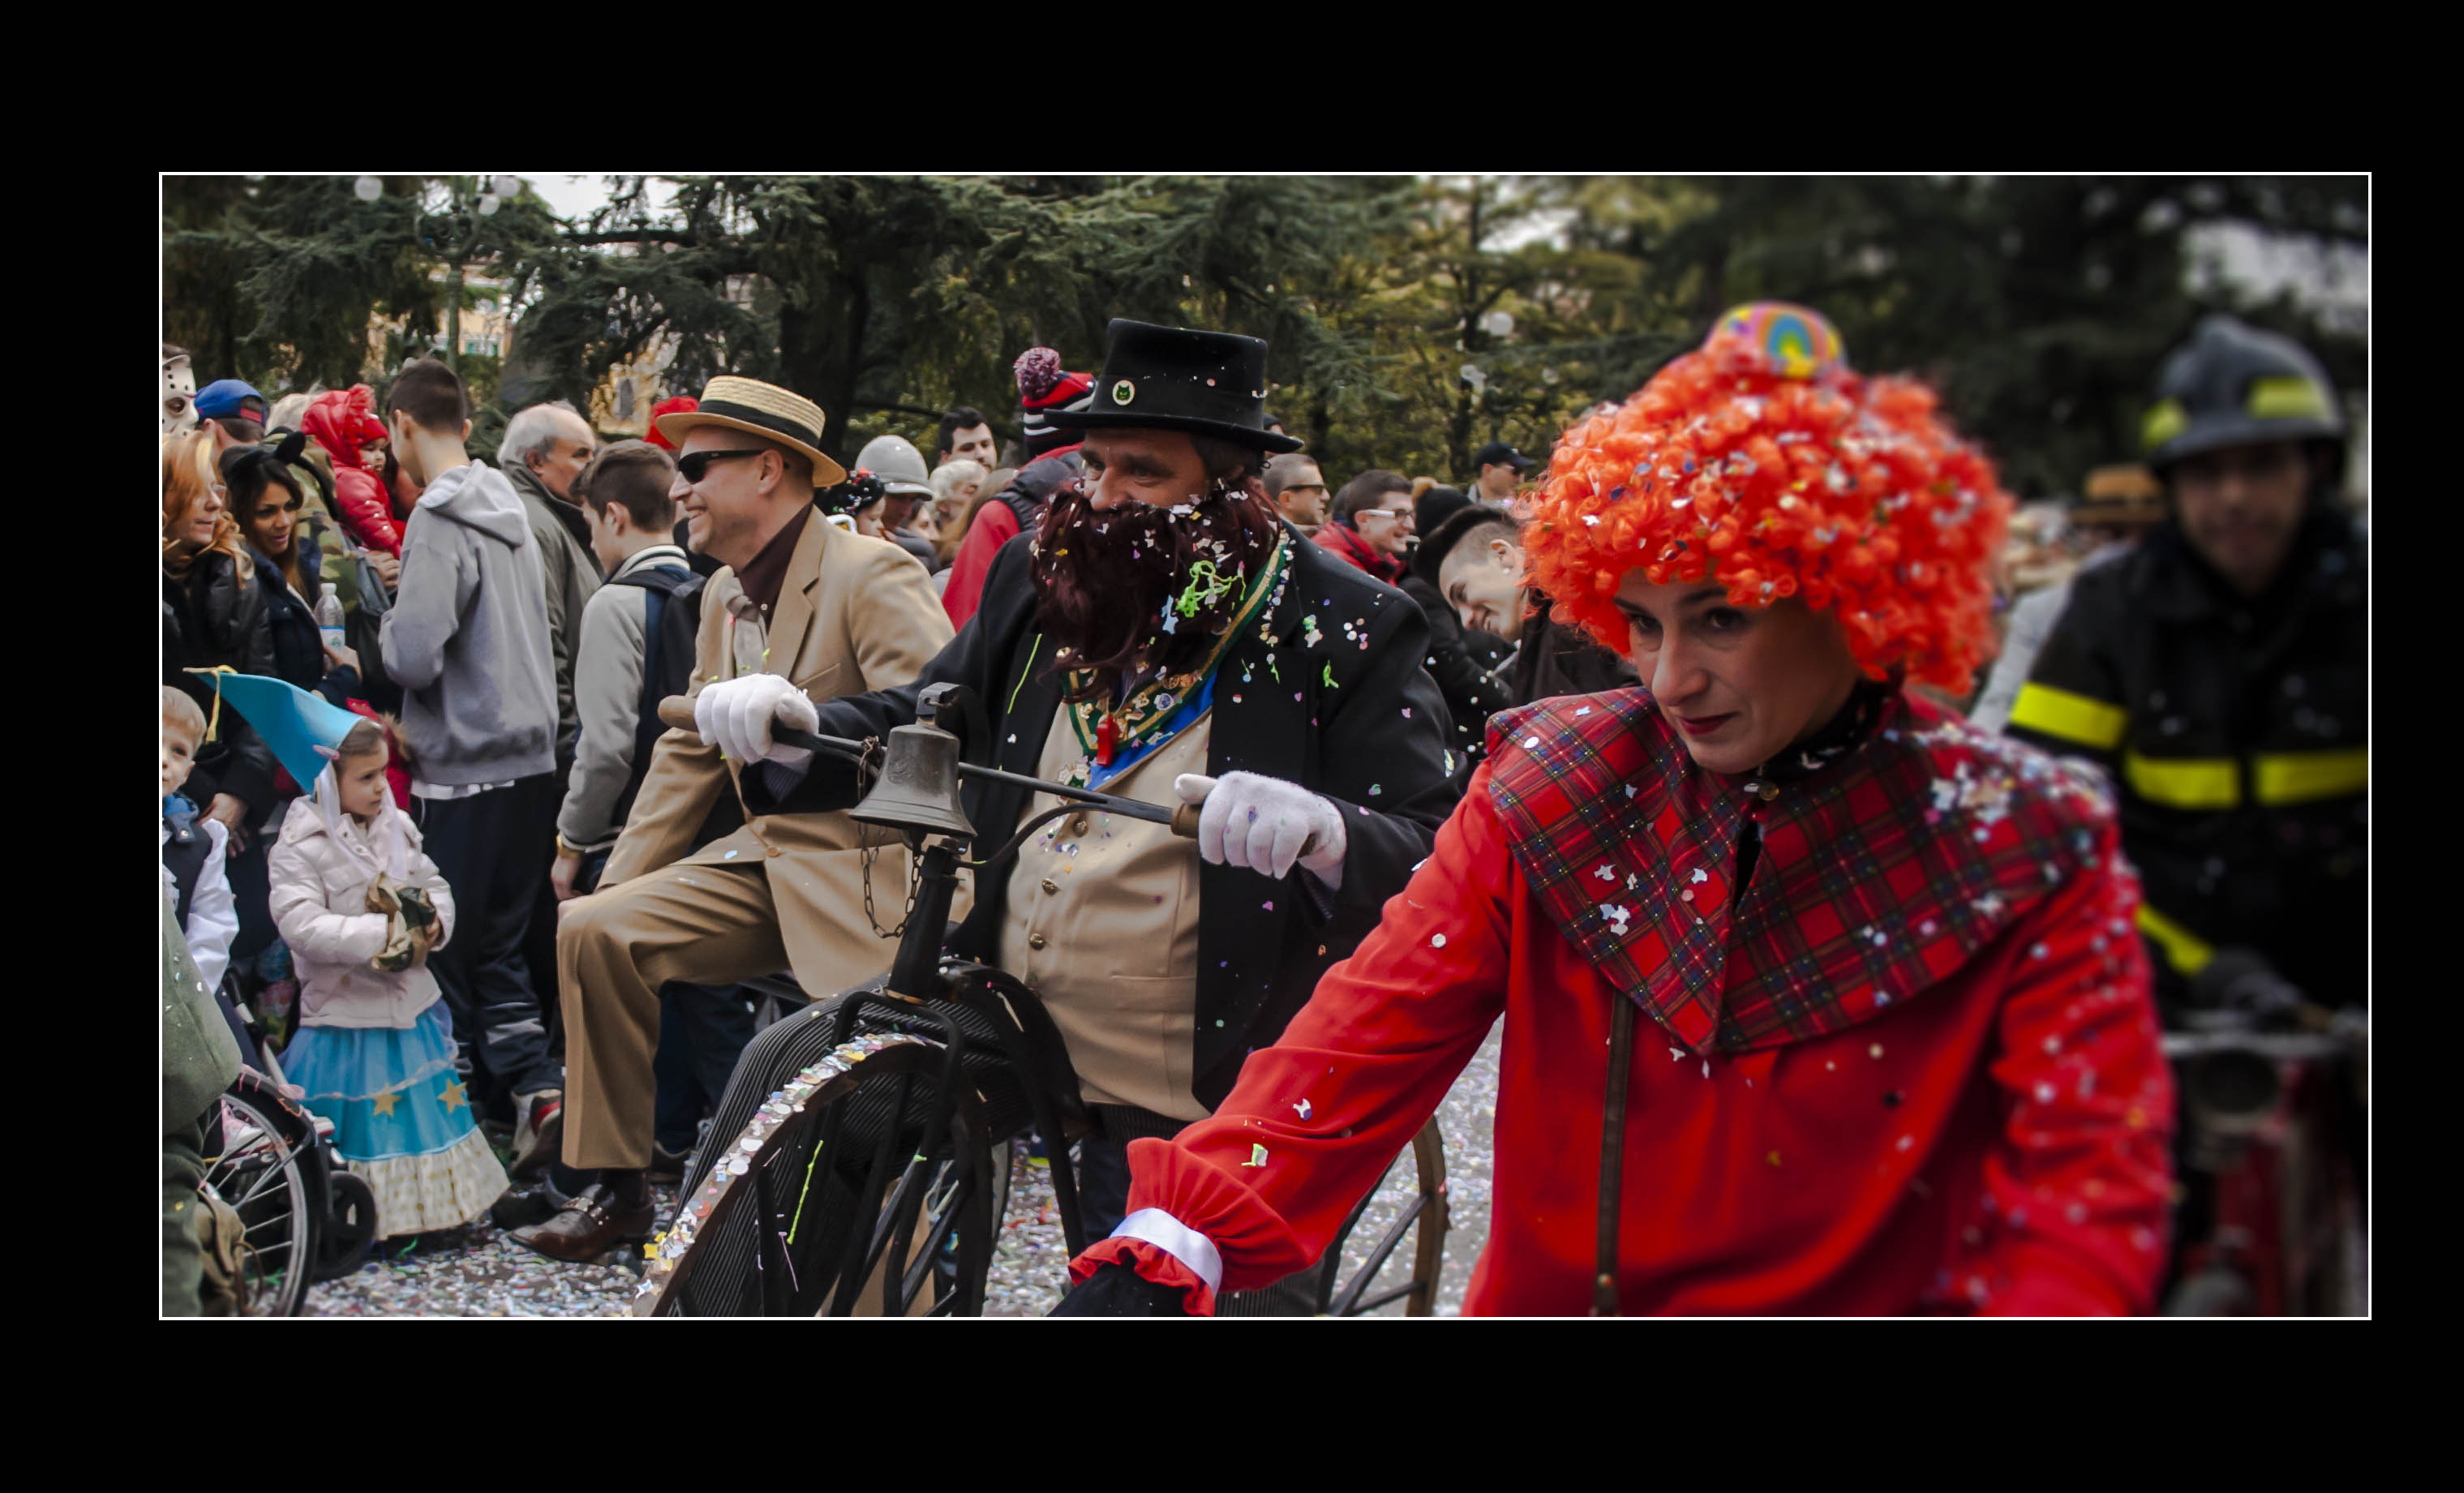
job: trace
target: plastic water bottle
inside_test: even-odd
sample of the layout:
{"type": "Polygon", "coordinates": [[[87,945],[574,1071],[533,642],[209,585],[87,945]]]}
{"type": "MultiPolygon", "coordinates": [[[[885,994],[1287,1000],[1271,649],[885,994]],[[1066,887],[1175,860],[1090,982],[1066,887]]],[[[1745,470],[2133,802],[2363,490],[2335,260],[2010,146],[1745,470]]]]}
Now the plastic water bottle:
{"type": "Polygon", "coordinates": [[[316,618],[323,644],[327,648],[340,649],[345,646],[344,614],[334,584],[324,583],[315,608],[316,618]]]}

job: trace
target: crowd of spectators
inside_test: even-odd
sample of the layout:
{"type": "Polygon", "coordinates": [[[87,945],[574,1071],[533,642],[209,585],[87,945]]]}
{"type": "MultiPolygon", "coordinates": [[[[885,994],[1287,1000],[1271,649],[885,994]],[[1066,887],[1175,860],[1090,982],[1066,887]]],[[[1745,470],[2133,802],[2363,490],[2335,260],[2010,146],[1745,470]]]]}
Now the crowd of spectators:
{"type": "MultiPolygon", "coordinates": [[[[657,702],[690,687],[704,583],[719,566],[693,538],[683,503],[710,465],[679,464],[656,419],[695,406],[688,396],[658,403],[648,439],[606,439],[563,401],[515,411],[490,463],[468,454],[470,405],[459,378],[433,359],[406,363],[385,384],[266,397],[231,378],[187,393],[187,353],[166,345],[161,464],[165,855],[199,861],[179,902],[202,970],[265,1017],[277,1045],[290,1035],[299,982],[268,865],[296,800],[316,795],[220,695],[229,673],[275,678],[368,720],[383,741],[383,779],[459,923],[419,949],[449,1015],[474,1115],[509,1134],[511,1177],[555,1200],[564,1073],[556,938],[559,907],[591,891],[629,814],[661,731],[657,702]]],[[[1636,684],[1632,665],[1552,615],[1552,602],[1528,582],[1521,536],[1534,462],[1503,442],[1482,448],[1459,484],[1384,468],[1331,474],[1307,450],[1273,456],[1261,472],[1264,490],[1292,532],[1413,601],[1430,625],[1426,667],[1446,700],[1458,779],[1469,779],[1491,714],[1544,697],[1636,684]]],[[[1093,380],[1039,347],[1018,359],[1019,406],[1000,422],[976,407],[951,407],[916,443],[884,433],[813,504],[827,522],[895,544],[929,575],[952,627],[967,626],[995,555],[1082,477],[1079,436],[1052,418],[1089,406],[1093,380]]],[[[673,987],[665,992],[652,1175],[678,1175],[753,1024],[745,989],[673,987]]],[[[722,801],[695,840],[707,844],[741,823],[738,804],[722,801]]]]}

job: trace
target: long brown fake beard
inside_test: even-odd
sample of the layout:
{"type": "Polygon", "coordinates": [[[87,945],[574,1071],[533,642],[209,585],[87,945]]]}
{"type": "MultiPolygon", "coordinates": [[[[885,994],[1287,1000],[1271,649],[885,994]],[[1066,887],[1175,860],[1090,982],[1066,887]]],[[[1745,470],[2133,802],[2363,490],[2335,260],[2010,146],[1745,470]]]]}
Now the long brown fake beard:
{"type": "Polygon", "coordinates": [[[1252,484],[1233,489],[1219,480],[1200,500],[1178,511],[1133,501],[1105,513],[1093,512],[1086,495],[1073,489],[1055,494],[1039,521],[1033,567],[1039,593],[1038,626],[1058,644],[1050,670],[1092,671],[1092,680],[1069,697],[1113,692],[1121,683],[1158,669],[1169,675],[1199,668],[1239,610],[1247,586],[1257,582],[1280,534],[1280,521],[1269,500],[1252,484]],[[1183,617],[1177,606],[1190,583],[1192,566],[1202,558],[1225,577],[1244,573],[1243,582],[1183,617]]]}

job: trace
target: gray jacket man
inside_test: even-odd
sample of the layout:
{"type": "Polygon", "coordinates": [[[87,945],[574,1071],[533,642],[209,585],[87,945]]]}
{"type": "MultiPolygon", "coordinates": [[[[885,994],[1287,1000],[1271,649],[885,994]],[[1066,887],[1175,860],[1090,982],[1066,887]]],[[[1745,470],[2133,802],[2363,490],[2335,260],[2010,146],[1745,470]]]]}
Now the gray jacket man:
{"type": "Polygon", "coordinates": [[[585,606],[601,584],[600,567],[587,547],[587,522],[579,506],[555,495],[537,473],[517,462],[509,462],[503,471],[519,499],[540,561],[555,686],[560,751],[570,746],[576,726],[575,667],[585,606]]]}
{"type": "Polygon", "coordinates": [[[556,830],[566,846],[586,853],[612,847],[623,826],[612,815],[634,773],[647,644],[646,623],[649,592],[638,584],[612,584],[619,578],[659,565],[685,571],[689,559],[682,547],[659,543],[628,557],[583,606],[573,692],[581,733],[556,830]]]}
{"type": "Polygon", "coordinates": [[[427,487],[407,528],[398,598],[382,624],[382,651],[388,673],[404,687],[404,736],[410,755],[414,811],[429,854],[466,910],[458,934],[430,957],[458,1038],[474,1057],[474,1104],[509,1091],[523,1128],[517,1144],[521,1156],[562,1085],[561,1067],[551,1049],[537,982],[521,951],[536,888],[545,880],[556,805],[553,674],[539,556],[519,501],[503,473],[474,461],[444,471],[427,487]]]}
{"type": "Polygon", "coordinates": [[[425,783],[454,786],[507,782],[553,771],[556,721],[551,647],[539,552],[520,501],[503,473],[475,461],[445,472],[423,494],[406,532],[400,589],[382,625],[381,645],[385,670],[404,689],[404,733],[415,757],[414,778],[425,783]]]}

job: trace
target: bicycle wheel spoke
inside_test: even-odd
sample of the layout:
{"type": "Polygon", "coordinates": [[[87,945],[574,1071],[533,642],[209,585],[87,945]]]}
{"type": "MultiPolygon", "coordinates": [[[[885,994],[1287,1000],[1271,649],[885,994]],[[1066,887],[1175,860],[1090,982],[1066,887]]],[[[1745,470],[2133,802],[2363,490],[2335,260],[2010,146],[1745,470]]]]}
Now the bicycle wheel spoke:
{"type": "Polygon", "coordinates": [[[200,1189],[241,1217],[238,1242],[243,1258],[243,1314],[285,1317],[297,1310],[309,1285],[312,1272],[296,1264],[292,1257],[306,1254],[310,1222],[302,1151],[291,1142],[271,1114],[237,1094],[226,1094],[224,1101],[227,1148],[209,1170],[200,1189]]]}
{"type": "Polygon", "coordinates": [[[877,1227],[883,1198],[890,1186],[891,1157],[897,1153],[900,1127],[912,1090],[913,1071],[899,1073],[894,1098],[882,1121],[880,1136],[857,1192],[859,1199],[853,1211],[830,1314],[842,1316],[852,1314],[869,1271],[878,1259],[877,1227]]]}
{"type": "Polygon", "coordinates": [[[1357,1303],[1347,1315],[1364,1314],[1380,1306],[1412,1295],[1423,1289],[1421,1284],[1416,1281],[1381,1293],[1376,1296],[1357,1303]]]}
{"type": "Polygon", "coordinates": [[[236,1209],[261,1195],[269,1185],[290,1176],[292,1156],[286,1148],[279,1157],[266,1167],[249,1192],[231,1204],[236,1209]]]}
{"type": "Polygon", "coordinates": [[[258,1220],[255,1224],[247,1225],[243,1230],[243,1238],[252,1237],[265,1230],[279,1227],[283,1238],[290,1238],[296,1231],[296,1219],[286,1212],[258,1220]]]}
{"type": "MultiPolygon", "coordinates": [[[[866,1253],[861,1279],[869,1282],[894,1244],[912,1238],[912,1230],[900,1227],[900,1219],[907,1214],[912,1204],[920,1202],[919,1195],[929,1175],[929,1168],[922,1155],[912,1159],[883,1205],[866,1253]]],[[[894,1295],[903,1280],[902,1270],[885,1271],[883,1289],[885,1314],[897,1314],[905,1306],[894,1295]]]]}
{"type": "MultiPolygon", "coordinates": [[[[942,1208],[928,1215],[924,1234],[929,1245],[918,1252],[901,1283],[902,1309],[913,1303],[933,1272],[944,1241],[948,1239],[950,1222],[961,1205],[972,1197],[973,1177],[963,1175],[961,1180],[947,1194],[942,1208]]],[[[960,1164],[954,1161],[949,1165],[957,1171],[960,1164]]]]}

